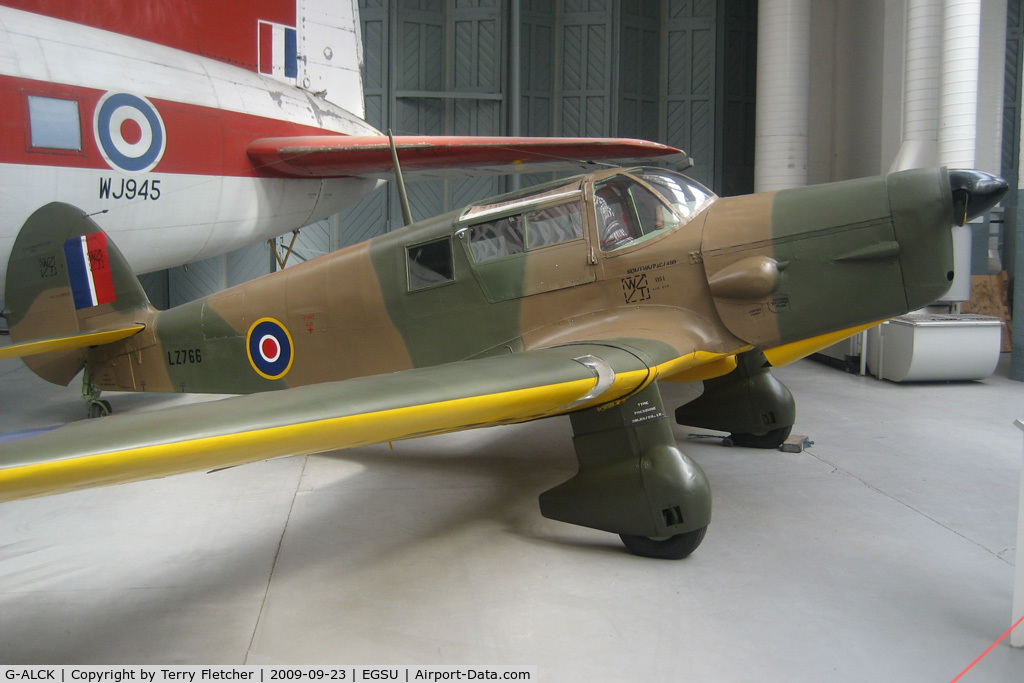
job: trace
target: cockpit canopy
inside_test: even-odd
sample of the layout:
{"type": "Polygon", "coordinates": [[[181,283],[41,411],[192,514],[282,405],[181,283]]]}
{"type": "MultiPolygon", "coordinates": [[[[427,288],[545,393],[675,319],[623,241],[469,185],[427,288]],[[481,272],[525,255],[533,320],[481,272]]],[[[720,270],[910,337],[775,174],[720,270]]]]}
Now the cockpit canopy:
{"type": "Polygon", "coordinates": [[[640,168],[596,182],[594,194],[599,240],[602,251],[611,251],[628,245],[659,231],[673,228],[686,222],[713,198],[713,193],[699,184],[677,173],[656,168],[640,168]]]}
{"type": "Polygon", "coordinates": [[[683,225],[716,198],[711,191],[681,174],[659,168],[646,167],[620,172],[591,184],[578,177],[565,184],[555,183],[471,206],[461,216],[459,222],[468,227],[470,252],[475,262],[484,263],[552,245],[584,239],[585,233],[583,193],[593,191],[594,213],[591,220],[596,222],[597,238],[602,251],[609,252],[637,243],[652,235],[683,225]]]}

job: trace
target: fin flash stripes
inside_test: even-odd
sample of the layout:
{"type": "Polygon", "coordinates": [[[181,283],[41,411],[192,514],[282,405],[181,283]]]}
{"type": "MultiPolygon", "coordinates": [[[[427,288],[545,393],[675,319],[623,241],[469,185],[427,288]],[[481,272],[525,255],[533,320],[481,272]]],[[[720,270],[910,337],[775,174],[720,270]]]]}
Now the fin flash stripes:
{"type": "Polygon", "coordinates": [[[70,239],[64,243],[64,252],[76,310],[87,308],[115,301],[116,297],[109,261],[107,245],[107,236],[103,231],[70,239]]]}

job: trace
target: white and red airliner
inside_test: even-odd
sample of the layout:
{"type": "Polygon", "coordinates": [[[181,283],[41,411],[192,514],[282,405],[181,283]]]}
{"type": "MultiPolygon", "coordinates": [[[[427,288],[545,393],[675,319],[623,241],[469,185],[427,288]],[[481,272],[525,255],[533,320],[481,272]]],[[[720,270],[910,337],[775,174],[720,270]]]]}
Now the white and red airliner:
{"type": "MultiPolygon", "coordinates": [[[[70,203],[93,215],[139,273],[199,260],[287,232],[329,216],[374,190],[393,169],[387,138],[364,121],[360,71],[361,49],[356,0],[146,0],[0,0],[0,302],[12,243],[30,213],[53,200],[70,203]]],[[[582,138],[506,138],[398,136],[395,141],[404,171],[424,173],[566,168],[568,162],[603,160],[630,163],[645,159],[686,160],[678,149],[643,141],[582,138]]]]}

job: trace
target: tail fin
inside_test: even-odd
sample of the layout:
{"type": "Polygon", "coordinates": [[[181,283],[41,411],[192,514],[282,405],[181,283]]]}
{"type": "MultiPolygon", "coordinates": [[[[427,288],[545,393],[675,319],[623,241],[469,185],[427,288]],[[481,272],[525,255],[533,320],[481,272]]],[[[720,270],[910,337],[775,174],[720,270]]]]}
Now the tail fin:
{"type": "Polygon", "coordinates": [[[317,0],[297,3],[298,53],[304,56],[298,62],[298,84],[308,91],[321,94],[326,100],[355,114],[360,118],[365,118],[364,92],[362,78],[363,50],[359,12],[357,0],[317,0]]]}
{"type": "MultiPolygon", "coordinates": [[[[294,26],[258,19],[257,69],[259,73],[316,94],[361,118],[366,117],[361,69],[363,61],[360,20],[357,0],[303,0],[295,5],[295,21],[294,26]]],[[[218,44],[211,48],[203,44],[204,49],[219,53],[225,48],[218,44]]],[[[241,31],[249,30],[247,25],[237,29],[241,31]]]]}
{"type": "Polygon", "coordinates": [[[55,202],[38,209],[23,225],[13,246],[6,279],[6,317],[14,346],[6,349],[3,357],[24,356],[26,364],[43,379],[59,384],[68,384],[86,362],[87,347],[115,341],[140,331],[153,312],[143,288],[120,252],[98,225],[81,210],[71,205],[55,202]]]}

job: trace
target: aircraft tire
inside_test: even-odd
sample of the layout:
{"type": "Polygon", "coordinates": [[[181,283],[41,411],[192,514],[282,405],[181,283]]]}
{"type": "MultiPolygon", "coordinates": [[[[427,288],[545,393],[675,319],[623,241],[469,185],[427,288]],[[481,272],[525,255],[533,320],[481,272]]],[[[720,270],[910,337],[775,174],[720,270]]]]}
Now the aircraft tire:
{"type": "Polygon", "coordinates": [[[103,399],[99,399],[88,402],[87,413],[88,418],[97,418],[112,414],[112,408],[109,402],[103,399]]]}
{"type": "Polygon", "coordinates": [[[696,530],[662,539],[631,535],[620,534],[620,538],[629,551],[639,556],[675,560],[686,558],[700,545],[704,538],[707,530],[707,526],[696,530]]]}
{"type": "Polygon", "coordinates": [[[793,426],[787,426],[771,430],[762,434],[746,433],[732,433],[729,438],[735,446],[751,448],[770,449],[775,449],[782,445],[790,435],[793,426]]]}

